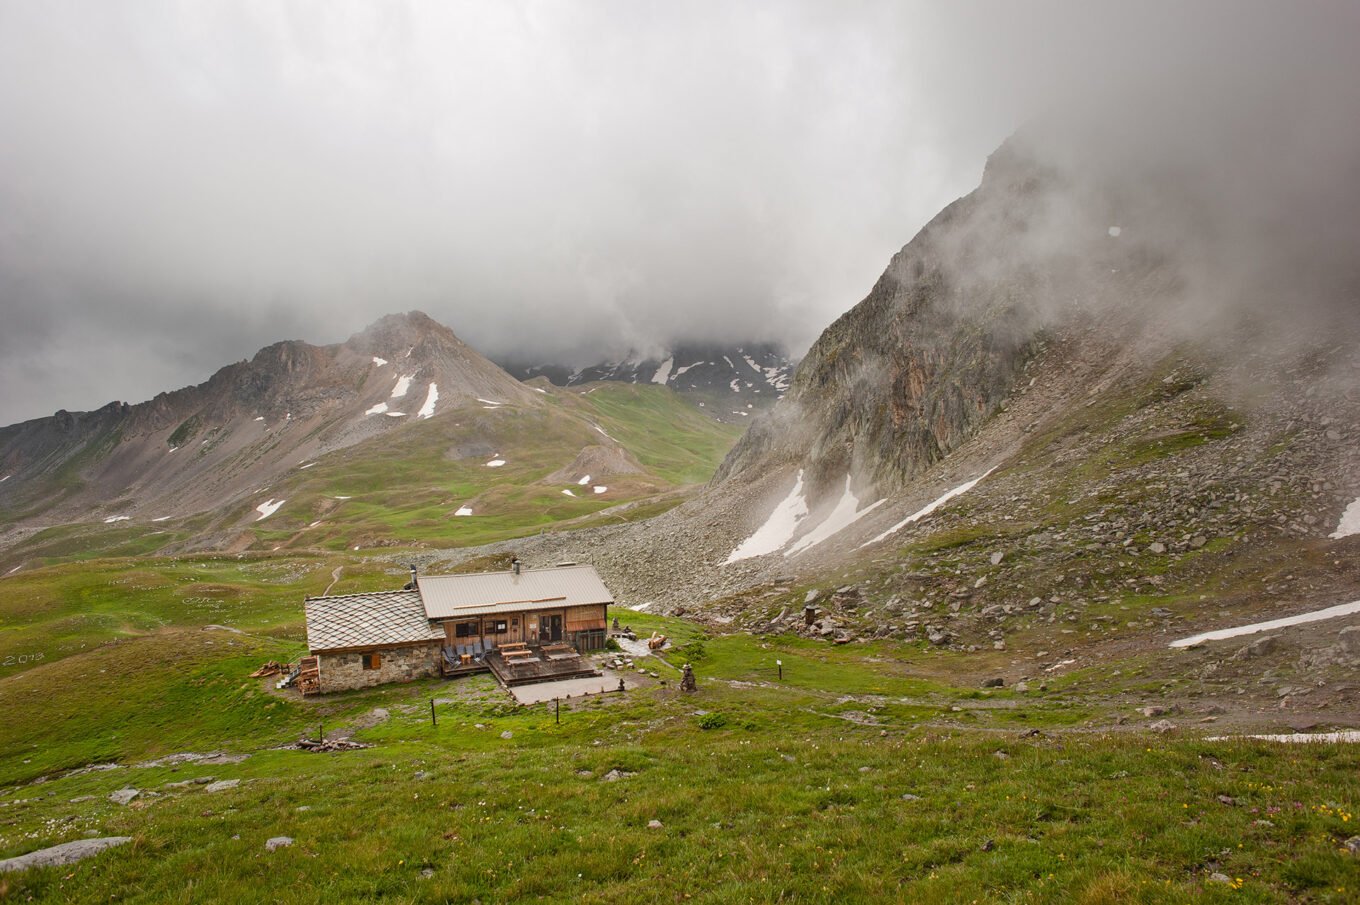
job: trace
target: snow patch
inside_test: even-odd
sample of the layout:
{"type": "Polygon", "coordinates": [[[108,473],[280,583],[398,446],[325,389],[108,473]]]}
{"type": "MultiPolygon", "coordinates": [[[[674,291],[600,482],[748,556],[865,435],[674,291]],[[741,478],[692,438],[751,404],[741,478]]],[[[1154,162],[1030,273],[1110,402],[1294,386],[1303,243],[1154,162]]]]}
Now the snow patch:
{"type": "Polygon", "coordinates": [[[261,416],[256,416],[253,420],[257,422],[259,421],[263,421],[265,417],[261,416]]]}
{"type": "Polygon", "coordinates": [[[785,556],[793,556],[832,537],[884,503],[886,499],[881,499],[860,510],[861,503],[851,490],[851,477],[847,474],[843,494],[829,515],[815,528],[803,537],[789,550],[785,552],[785,556]]]}
{"type": "Polygon", "coordinates": [[[385,365],[389,362],[387,360],[377,356],[373,356],[372,360],[374,365],[380,367],[385,365]]]}
{"type": "Polygon", "coordinates": [[[598,485],[592,488],[595,494],[602,494],[608,491],[608,486],[598,485]]]}
{"type": "Polygon", "coordinates": [[[5,475],[4,477],[0,477],[0,483],[3,483],[5,481],[9,480],[12,476],[13,475],[5,475]]]}
{"type": "Polygon", "coordinates": [[[1207,737],[1205,741],[1229,741],[1246,739],[1288,743],[1351,743],[1360,742],[1360,731],[1352,730],[1317,733],[1259,734],[1243,736],[1221,736],[1207,737]]]}
{"type": "Polygon", "coordinates": [[[534,391],[541,394],[548,395],[547,391],[541,388],[533,387],[534,391]]]}
{"type": "Polygon", "coordinates": [[[684,366],[677,368],[672,376],[677,379],[691,369],[702,363],[702,362],[684,366]]]}
{"type": "Polygon", "coordinates": [[[976,478],[956,487],[896,524],[874,538],[861,545],[860,549],[879,542],[910,524],[915,522],[929,515],[953,498],[967,492],[995,470],[994,466],[976,478]]]}
{"type": "Polygon", "coordinates": [[[578,480],[577,484],[581,486],[587,486],[590,482],[591,476],[588,474],[578,480]]]}
{"type": "Polygon", "coordinates": [[[277,499],[279,500],[270,499],[255,508],[260,514],[256,521],[262,520],[274,514],[286,501],[285,499],[277,499]]]}
{"type": "Polygon", "coordinates": [[[6,573],[6,575],[11,575],[18,571],[22,568],[22,565],[13,568],[6,573]]]}
{"type": "Polygon", "coordinates": [[[490,406],[502,406],[504,403],[499,402],[478,397],[476,400],[490,406]]]}
{"type": "Polygon", "coordinates": [[[1360,533],[1360,498],[1350,503],[1342,515],[1337,528],[1329,537],[1333,539],[1340,539],[1360,533]]]}
{"type": "Polygon", "coordinates": [[[105,524],[109,524],[122,521],[130,520],[130,516],[113,516],[103,520],[105,524]]]}
{"type": "Polygon", "coordinates": [[[462,506],[455,512],[455,516],[459,516],[461,517],[473,515],[473,510],[467,506],[462,506]]]}
{"type": "Polygon", "coordinates": [[[570,497],[575,497],[575,493],[569,488],[561,491],[563,495],[566,495],[570,497]]]}
{"type": "Polygon", "coordinates": [[[365,415],[371,415],[384,413],[388,410],[388,405],[386,402],[382,402],[375,405],[366,410],[365,415]]]}
{"type": "Polygon", "coordinates": [[[1191,647],[1206,641],[1219,640],[1292,626],[1335,618],[1360,613],[1360,600],[1279,619],[1231,628],[1212,631],[1172,641],[1169,646],[1173,648],[1191,647]]]}
{"type": "Polygon", "coordinates": [[[166,521],[172,518],[171,516],[167,516],[161,517],[151,519],[152,522],[157,523],[166,521]]]}
{"type": "Polygon", "coordinates": [[[348,500],[353,498],[350,496],[335,496],[334,499],[339,500],[348,500]]]}
{"type": "Polygon", "coordinates": [[[309,524],[309,529],[314,528],[321,524],[321,520],[317,520],[309,524]]]}
{"type": "Polygon", "coordinates": [[[607,438],[616,442],[618,442],[610,435],[601,427],[597,424],[592,424],[593,428],[607,438]]]}
{"type": "Polygon", "coordinates": [[[403,417],[407,413],[396,411],[389,411],[384,413],[390,417],[403,417]]]}
{"type": "Polygon", "coordinates": [[[299,470],[304,470],[313,467],[318,463],[312,462],[299,466],[299,470]]]}
{"type": "Polygon", "coordinates": [[[1118,237],[1121,235],[1122,231],[1121,227],[1117,226],[1110,226],[1108,229],[1108,235],[1111,237],[1118,237]]]}
{"type": "Polygon", "coordinates": [[[738,393],[741,391],[740,382],[738,379],[733,379],[730,384],[730,388],[733,393],[738,393]]]}
{"type": "Polygon", "coordinates": [[[404,375],[398,377],[397,381],[391,393],[390,398],[399,398],[405,396],[414,377],[414,374],[408,376],[404,375]]]}
{"type": "Polygon", "coordinates": [[[803,471],[799,470],[794,486],[786,497],[774,508],[765,523],[731,553],[724,564],[728,564],[742,560],[775,552],[781,549],[791,540],[801,521],[808,514],[807,504],[803,497],[803,471]]]}
{"type": "Polygon", "coordinates": [[[439,395],[436,383],[430,382],[428,389],[427,396],[424,403],[418,412],[417,417],[424,419],[428,419],[434,414],[435,408],[439,395]]]}
{"type": "Polygon", "coordinates": [[[674,358],[670,357],[662,363],[653,377],[651,382],[661,385],[665,385],[668,381],[672,369],[674,364],[674,358]]]}
{"type": "Polygon", "coordinates": [[[496,458],[486,463],[486,467],[492,468],[496,468],[504,466],[507,460],[496,458]]]}

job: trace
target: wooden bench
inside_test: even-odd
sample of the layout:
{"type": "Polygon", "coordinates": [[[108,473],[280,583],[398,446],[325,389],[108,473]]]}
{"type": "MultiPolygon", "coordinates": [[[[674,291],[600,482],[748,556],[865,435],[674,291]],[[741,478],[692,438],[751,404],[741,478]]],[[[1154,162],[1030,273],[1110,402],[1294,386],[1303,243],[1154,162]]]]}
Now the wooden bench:
{"type": "Polygon", "coordinates": [[[534,653],[527,649],[507,650],[501,649],[502,657],[508,662],[519,662],[528,659],[534,659],[534,653]]]}

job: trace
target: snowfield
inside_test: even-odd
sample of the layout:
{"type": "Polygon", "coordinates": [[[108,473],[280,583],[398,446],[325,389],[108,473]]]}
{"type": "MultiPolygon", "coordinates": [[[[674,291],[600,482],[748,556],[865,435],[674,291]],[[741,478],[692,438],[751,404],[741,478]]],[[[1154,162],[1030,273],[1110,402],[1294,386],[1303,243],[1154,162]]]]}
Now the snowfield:
{"type": "Polygon", "coordinates": [[[386,412],[388,408],[388,404],[386,402],[382,402],[375,405],[366,410],[365,414],[368,415],[381,414],[386,412]]]}
{"type": "Polygon", "coordinates": [[[674,358],[670,357],[661,364],[653,377],[651,382],[661,385],[665,385],[668,381],[674,364],[674,358]]]}
{"type": "Polygon", "coordinates": [[[428,389],[426,399],[417,414],[417,418],[426,419],[432,417],[439,395],[436,383],[430,382],[428,389]]]}
{"type": "Polygon", "coordinates": [[[286,501],[285,499],[279,499],[277,500],[271,499],[257,506],[256,509],[261,515],[255,521],[261,521],[275,513],[286,501]]]}
{"type": "Polygon", "coordinates": [[[467,506],[462,506],[455,512],[455,516],[463,517],[465,516],[473,516],[473,510],[467,506]]]}
{"type": "Polygon", "coordinates": [[[851,476],[847,474],[843,494],[829,515],[812,530],[799,539],[784,555],[794,556],[832,537],[884,503],[886,498],[877,501],[860,510],[861,503],[851,491],[851,476]]]}
{"type": "Polygon", "coordinates": [[[995,466],[976,478],[952,489],[926,506],[904,519],[869,541],[861,545],[861,549],[881,541],[905,527],[929,515],[950,500],[970,490],[995,470],[995,466]]]}
{"type": "Polygon", "coordinates": [[[1343,513],[1336,529],[1329,537],[1333,539],[1340,539],[1360,533],[1360,498],[1349,504],[1343,513]]]}
{"type": "Polygon", "coordinates": [[[385,359],[381,358],[377,356],[373,356],[372,360],[374,365],[380,367],[385,365],[389,362],[385,359]]]}
{"type": "Polygon", "coordinates": [[[1211,631],[1170,642],[1169,646],[1173,648],[1184,648],[1191,647],[1206,641],[1219,640],[1297,625],[1360,613],[1360,600],[1288,617],[1231,628],[1211,631]]]}
{"type": "Polygon", "coordinates": [[[595,494],[602,494],[608,491],[608,486],[598,485],[592,488],[595,494]]]}
{"type": "Polygon", "coordinates": [[[126,520],[130,520],[130,516],[113,516],[103,520],[105,524],[109,524],[126,520]]]}
{"type": "Polygon", "coordinates": [[[774,509],[763,525],[759,528],[731,553],[724,564],[728,564],[742,560],[773,553],[781,549],[790,542],[808,511],[806,502],[803,498],[803,471],[799,470],[791,491],[774,509]]]}
{"type": "Polygon", "coordinates": [[[485,467],[496,468],[504,466],[506,464],[506,460],[500,458],[496,458],[485,463],[485,467]]]}
{"type": "Polygon", "coordinates": [[[399,376],[389,398],[399,398],[405,396],[414,377],[414,374],[407,376],[399,376]]]}

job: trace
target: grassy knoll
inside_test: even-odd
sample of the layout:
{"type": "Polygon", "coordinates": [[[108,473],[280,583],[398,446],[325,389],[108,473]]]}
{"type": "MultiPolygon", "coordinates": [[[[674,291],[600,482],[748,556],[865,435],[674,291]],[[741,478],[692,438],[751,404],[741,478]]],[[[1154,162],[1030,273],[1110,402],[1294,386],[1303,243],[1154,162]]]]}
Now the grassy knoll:
{"type": "MultiPolygon", "coordinates": [[[[56,569],[28,592],[33,621],[57,627],[85,608],[114,612],[121,599],[132,622],[161,621],[0,679],[5,745],[0,752],[0,858],[92,834],[133,836],[132,844],[80,864],[3,876],[0,895],[14,901],[95,902],[375,901],[753,902],[1345,902],[1360,888],[1360,860],[1342,850],[1360,806],[1360,750],[1342,745],[1294,746],[1064,729],[1072,703],[1063,688],[1022,703],[1031,721],[1016,720],[1015,695],[957,687],[938,677],[940,654],[889,642],[835,647],[795,638],[721,634],[681,620],[620,611],[638,632],[664,631],[675,645],[641,689],[566,703],[558,725],[550,707],[518,708],[485,676],[449,683],[431,680],[304,701],[245,676],[259,661],[300,652],[300,597],[330,579],[327,560],[209,561],[111,565],[87,586],[56,569]],[[222,586],[246,587],[232,610],[193,611],[166,585],[197,569],[222,586]],[[332,734],[347,726],[373,748],[327,756],[276,748],[324,722],[332,734]],[[219,749],[251,755],[239,764],[145,764],[169,753],[219,749]],[[701,689],[693,696],[676,691],[674,665],[696,663],[701,689]],[[234,789],[209,793],[188,779],[241,779],[234,789]],[[126,786],[144,791],[130,807],[111,803],[108,794],[126,786]],[[294,845],[268,854],[265,839],[291,835],[294,845]],[[245,634],[201,628],[231,619],[245,634]],[[69,772],[97,762],[119,762],[117,769],[69,772]],[[437,699],[438,726],[429,723],[429,700],[437,699]]],[[[351,580],[355,589],[382,577],[361,571],[351,580]]]]}

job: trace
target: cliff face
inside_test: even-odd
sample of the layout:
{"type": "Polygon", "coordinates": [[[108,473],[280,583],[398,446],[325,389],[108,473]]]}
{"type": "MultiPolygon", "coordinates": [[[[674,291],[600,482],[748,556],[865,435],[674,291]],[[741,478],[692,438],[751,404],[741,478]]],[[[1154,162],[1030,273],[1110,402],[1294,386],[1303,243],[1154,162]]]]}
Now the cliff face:
{"type": "Polygon", "coordinates": [[[900,486],[968,439],[1004,402],[1045,326],[1063,317],[1074,299],[1082,304],[1145,280],[1159,268],[1155,257],[1122,245],[1109,227],[1113,198],[1093,195],[1084,206],[1072,206],[1073,186],[1060,174],[1037,163],[1020,140],[1014,138],[990,157],[980,188],[945,208],[892,259],[868,296],[824,331],[795,373],[789,392],[769,416],[756,422],[721,467],[714,482],[793,463],[805,468],[815,489],[843,480],[848,470],[856,485],[886,492],[900,486]]]}

